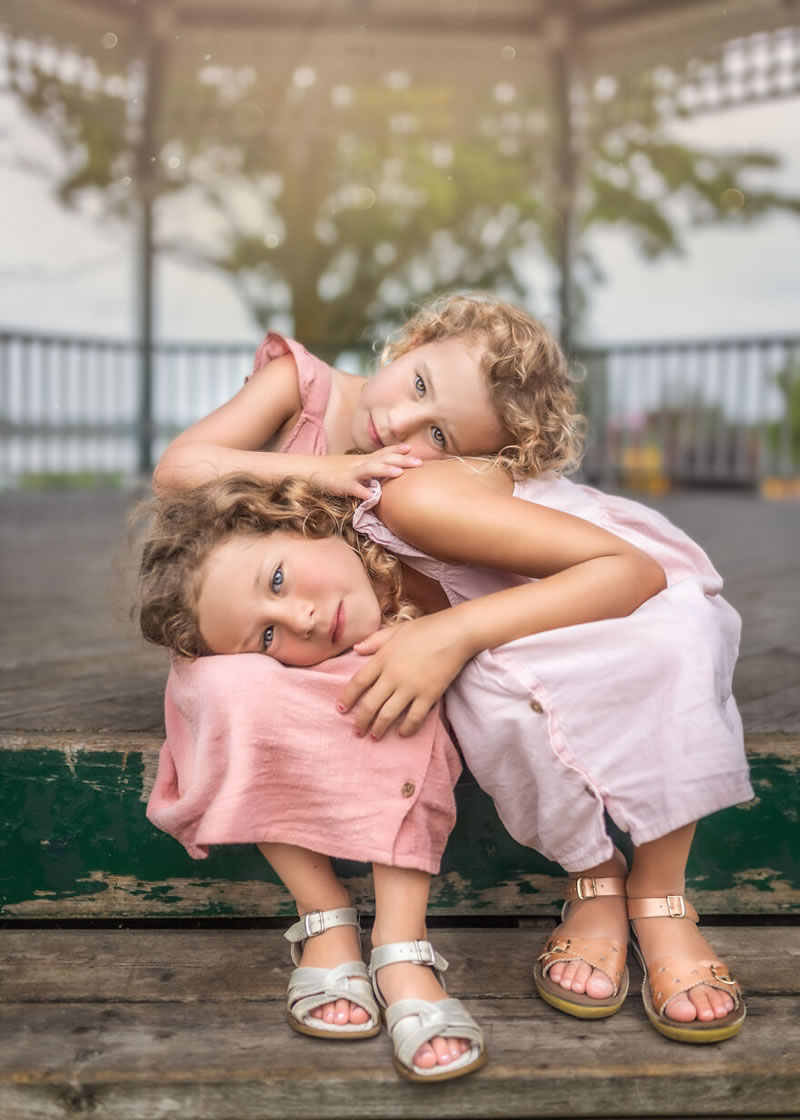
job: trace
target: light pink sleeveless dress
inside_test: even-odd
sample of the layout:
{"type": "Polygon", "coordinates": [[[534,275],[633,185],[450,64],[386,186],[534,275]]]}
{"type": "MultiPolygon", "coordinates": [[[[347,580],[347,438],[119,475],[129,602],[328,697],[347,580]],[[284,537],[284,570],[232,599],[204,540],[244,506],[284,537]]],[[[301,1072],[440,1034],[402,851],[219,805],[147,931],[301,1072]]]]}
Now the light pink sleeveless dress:
{"type": "MultiPolygon", "coordinates": [[[[378,743],[352,733],[352,717],[336,712],[336,698],[365,660],[352,652],[310,668],[291,668],[263,655],[245,654],[173,660],[165,695],[166,739],[161,750],[156,780],[146,810],[151,822],[177,838],[194,858],[206,858],[210,844],[277,842],[292,844],[334,857],[437,872],[444,847],[455,820],[454,786],[461,769],[459,755],[441,723],[438,705],[415,736],[403,739],[391,732],[378,743]]],[[[278,356],[291,351],[297,363],[302,409],[300,419],[281,450],[288,452],[326,454],[323,419],[331,388],[332,369],[294,341],[269,333],[256,354],[254,373],[278,356]]]]}
{"type": "MultiPolygon", "coordinates": [[[[668,587],[627,617],[552,630],[485,651],[468,663],[446,693],[446,712],[468,768],[493,799],[499,815],[512,837],[572,871],[586,870],[612,854],[603,811],[639,846],[716,811],[752,799],[740,717],[730,689],[740,633],[740,616],[721,596],[722,580],[703,551],[666,518],[636,502],[552,476],[516,482],[515,496],[569,513],[604,527],[653,556],[666,571],[668,587]]],[[[519,583],[520,578],[490,569],[440,562],[391,534],[373,510],[380,498],[380,485],[374,481],[375,496],[360,506],[354,518],[357,529],[401,557],[406,563],[440,583],[452,605],[519,583]]]]}

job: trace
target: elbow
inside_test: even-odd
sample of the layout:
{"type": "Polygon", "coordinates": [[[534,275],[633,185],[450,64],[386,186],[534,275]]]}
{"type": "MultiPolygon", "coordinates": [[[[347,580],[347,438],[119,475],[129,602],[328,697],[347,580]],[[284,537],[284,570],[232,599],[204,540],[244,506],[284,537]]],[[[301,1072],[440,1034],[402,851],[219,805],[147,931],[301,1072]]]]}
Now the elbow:
{"type": "Polygon", "coordinates": [[[640,552],[636,558],[636,583],[640,596],[640,600],[637,606],[645,602],[667,588],[666,575],[661,565],[651,557],[644,552],[640,552]]]}

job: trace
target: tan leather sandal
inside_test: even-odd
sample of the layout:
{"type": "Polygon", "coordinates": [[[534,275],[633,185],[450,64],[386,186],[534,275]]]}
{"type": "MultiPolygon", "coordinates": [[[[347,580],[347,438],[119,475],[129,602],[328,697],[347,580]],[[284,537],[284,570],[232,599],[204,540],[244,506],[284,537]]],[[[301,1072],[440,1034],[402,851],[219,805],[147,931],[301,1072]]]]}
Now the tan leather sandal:
{"type": "MultiPolygon", "coordinates": [[[[582,938],[568,937],[556,932],[547,942],[534,967],[534,982],[540,997],[556,1009],[582,1019],[607,1018],[620,1010],[628,993],[629,975],[626,962],[627,944],[608,938],[582,938]],[[571,992],[549,978],[548,972],[556,962],[581,961],[605,973],[615,987],[611,995],[602,999],[596,999],[584,993],[571,992]]],[[[577,900],[589,900],[599,897],[624,897],[626,880],[621,877],[580,877],[569,883],[565,895],[566,900],[562,910],[562,922],[566,920],[571,904],[577,900]]]]}
{"type": "MultiPolygon", "coordinates": [[[[643,1003],[649,1020],[654,1028],[665,1037],[678,1041],[692,1043],[708,1043],[726,1040],[738,1033],[744,1022],[746,1010],[740,986],[733,977],[727,964],[717,959],[703,960],[684,958],[660,957],[646,964],[634,932],[631,942],[645,974],[642,990],[643,1003]],[[689,991],[699,985],[705,985],[728,993],[734,1001],[734,1008],[726,1017],[707,1021],[696,1020],[684,1023],[669,1019],[665,1014],[666,1005],[678,995],[689,991]]],[[[628,916],[632,921],[656,917],[690,920],[696,924],[699,920],[696,910],[682,895],[670,895],[659,898],[628,899],[628,916]]]]}
{"type": "MultiPolygon", "coordinates": [[[[313,967],[296,967],[291,975],[288,988],[287,1015],[289,1023],[296,1032],[319,1038],[342,1040],[356,1040],[375,1036],[380,1030],[380,1012],[373,995],[372,986],[363,959],[344,963],[332,969],[313,967]],[[364,1009],[370,1017],[366,1023],[328,1023],[311,1015],[312,1011],[338,999],[346,999],[364,1009]]],[[[336,926],[349,925],[360,929],[357,911],[349,906],[335,910],[316,911],[305,914],[285,932],[284,936],[291,944],[292,963],[299,966],[303,944],[310,938],[315,937],[336,926]]]]}

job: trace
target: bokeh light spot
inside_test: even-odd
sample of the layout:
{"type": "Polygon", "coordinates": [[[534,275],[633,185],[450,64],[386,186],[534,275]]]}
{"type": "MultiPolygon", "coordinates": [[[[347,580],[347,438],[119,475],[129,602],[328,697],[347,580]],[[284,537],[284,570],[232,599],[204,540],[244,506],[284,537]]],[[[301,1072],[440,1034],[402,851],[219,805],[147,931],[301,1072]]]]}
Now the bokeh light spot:
{"type": "Polygon", "coordinates": [[[742,191],[735,188],[728,188],[720,195],[720,203],[723,209],[730,213],[734,213],[743,209],[745,205],[745,197],[742,191]]]}

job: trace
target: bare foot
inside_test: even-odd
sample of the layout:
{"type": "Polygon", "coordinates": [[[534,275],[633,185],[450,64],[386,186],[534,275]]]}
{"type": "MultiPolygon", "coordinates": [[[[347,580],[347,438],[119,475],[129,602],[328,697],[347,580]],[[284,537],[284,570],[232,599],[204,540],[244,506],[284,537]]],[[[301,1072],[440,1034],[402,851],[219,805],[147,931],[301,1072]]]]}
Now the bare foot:
{"type": "MultiPolygon", "coordinates": [[[[344,962],[362,960],[358,932],[353,926],[338,926],[327,930],[323,933],[306,941],[303,947],[301,967],[334,968],[344,962]]],[[[348,1023],[362,1025],[368,1022],[370,1018],[368,1012],[357,1004],[344,999],[339,999],[310,1011],[310,1016],[332,1024],[343,1025],[348,1023]]]]}
{"type": "MultiPolygon", "coordinates": [[[[699,966],[710,964],[719,959],[712,948],[702,935],[693,921],[662,917],[639,919],[633,924],[645,962],[656,961],[661,957],[684,960],[696,961],[699,966]]],[[[686,1023],[698,1020],[705,1022],[726,1017],[734,1008],[734,1000],[727,992],[700,984],[671,998],[664,1008],[664,1015],[673,1021],[686,1023]]],[[[658,991],[658,968],[655,975],[650,976],[655,991],[658,991]]],[[[687,978],[691,982],[691,969],[687,978]]]]}
{"type": "MultiPolygon", "coordinates": [[[[607,938],[625,945],[628,938],[628,925],[625,896],[612,896],[573,901],[570,905],[566,919],[554,932],[553,937],[576,938],[607,938]]],[[[594,999],[606,999],[613,994],[614,984],[606,973],[582,961],[570,961],[553,963],[547,974],[548,978],[566,990],[586,995],[594,999]]]]}
{"type": "MultiPolygon", "coordinates": [[[[376,978],[384,999],[390,1005],[402,999],[416,998],[436,1003],[449,997],[437,980],[432,969],[407,962],[399,962],[381,967],[376,978]]],[[[470,1049],[471,1044],[467,1039],[437,1037],[421,1046],[414,1056],[413,1062],[422,1069],[431,1069],[438,1065],[446,1066],[470,1049]]]]}

